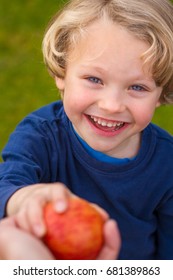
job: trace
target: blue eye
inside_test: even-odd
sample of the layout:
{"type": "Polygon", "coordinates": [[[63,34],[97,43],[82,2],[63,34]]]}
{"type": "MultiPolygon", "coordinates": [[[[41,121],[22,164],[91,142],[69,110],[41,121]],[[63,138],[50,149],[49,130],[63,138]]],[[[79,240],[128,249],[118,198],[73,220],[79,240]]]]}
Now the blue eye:
{"type": "Polygon", "coordinates": [[[134,90],[135,91],[145,91],[146,90],[143,86],[137,85],[133,85],[129,87],[131,88],[130,89],[134,90]]]}
{"type": "Polygon", "coordinates": [[[95,77],[88,77],[87,79],[91,82],[97,84],[102,84],[102,82],[99,78],[95,77]]]}

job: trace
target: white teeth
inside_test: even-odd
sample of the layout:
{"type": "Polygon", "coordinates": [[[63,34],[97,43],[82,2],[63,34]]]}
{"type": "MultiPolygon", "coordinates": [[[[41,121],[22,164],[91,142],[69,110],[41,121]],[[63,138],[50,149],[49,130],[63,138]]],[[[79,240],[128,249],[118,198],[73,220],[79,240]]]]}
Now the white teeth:
{"type": "Polygon", "coordinates": [[[113,124],[111,123],[107,123],[108,128],[109,127],[113,127],[113,124]]]}
{"type": "Polygon", "coordinates": [[[95,116],[91,116],[90,115],[91,119],[93,119],[95,123],[97,123],[102,126],[105,127],[106,127],[106,126],[110,128],[112,127],[117,128],[121,128],[119,127],[123,126],[124,123],[122,122],[112,122],[108,121],[108,122],[99,118],[93,117],[95,116]]]}
{"type": "Polygon", "coordinates": [[[104,121],[98,120],[98,124],[99,124],[103,126],[107,126],[107,123],[104,121]]]}

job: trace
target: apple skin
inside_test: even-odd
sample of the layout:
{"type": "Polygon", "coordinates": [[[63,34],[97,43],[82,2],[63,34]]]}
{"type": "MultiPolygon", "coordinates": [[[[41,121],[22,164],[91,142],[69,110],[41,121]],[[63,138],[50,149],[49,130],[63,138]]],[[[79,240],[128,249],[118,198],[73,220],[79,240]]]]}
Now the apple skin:
{"type": "Polygon", "coordinates": [[[103,231],[104,220],[100,213],[88,202],[86,200],[74,197],[69,199],[68,209],[64,213],[59,213],[55,212],[54,208],[52,203],[50,201],[44,208],[44,218],[47,230],[45,235],[43,239],[44,242],[52,252],[56,259],[63,260],[91,260],[96,258],[102,247],[104,242],[103,231]]]}

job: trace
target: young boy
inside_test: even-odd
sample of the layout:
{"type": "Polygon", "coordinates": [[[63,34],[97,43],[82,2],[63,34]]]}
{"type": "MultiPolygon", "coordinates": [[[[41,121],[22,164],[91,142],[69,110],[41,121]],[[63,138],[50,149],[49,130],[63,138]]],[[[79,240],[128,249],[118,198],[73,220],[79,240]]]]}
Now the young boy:
{"type": "Polygon", "coordinates": [[[130,1],[126,0],[72,0],[62,11],[55,16],[48,28],[43,41],[43,50],[45,62],[58,87],[62,94],[62,100],[46,106],[29,115],[20,123],[11,137],[3,152],[4,163],[0,167],[1,187],[1,217],[14,215],[19,227],[39,237],[43,236],[45,232],[45,226],[42,217],[42,210],[45,203],[53,199],[57,211],[65,211],[68,206],[68,197],[74,194],[100,206],[109,214],[105,228],[105,243],[117,234],[113,220],[117,221],[120,231],[122,242],[119,259],[173,259],[173,137],[151,122],[155,109],[164,103],[172,103],[173,81],[173,6],[168,0],[134,0],[130,1]]]}

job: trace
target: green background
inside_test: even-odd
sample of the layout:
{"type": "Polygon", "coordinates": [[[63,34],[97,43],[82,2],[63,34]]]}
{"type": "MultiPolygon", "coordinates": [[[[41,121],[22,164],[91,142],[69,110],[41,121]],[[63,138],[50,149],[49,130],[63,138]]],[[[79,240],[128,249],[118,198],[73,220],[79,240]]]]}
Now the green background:
{"type": "MultiPolygon", "coordinates": [[[[57,0],[43,1],[45,0],[12,0],[14,1],[1,0],[0,5],[0,152],[7,141],[10,134],[18,123],[24,117],[30,112],[38,108],[59,98],[59,94],[56,88],[53,80],[49,75],[43,63],[41,48],[41,44],[45,29],[52,16],[65,1],[57,0]]],[[[157,110],[153,121],[173,134],[173,106],[163,106],[157,110]]]]}

